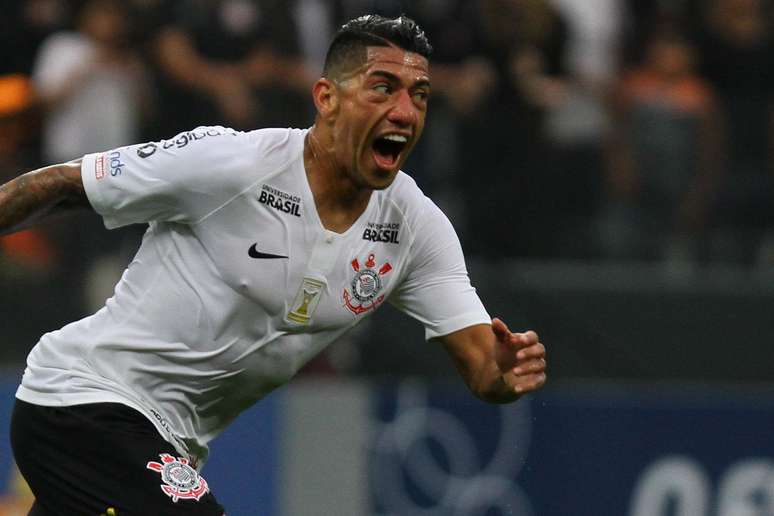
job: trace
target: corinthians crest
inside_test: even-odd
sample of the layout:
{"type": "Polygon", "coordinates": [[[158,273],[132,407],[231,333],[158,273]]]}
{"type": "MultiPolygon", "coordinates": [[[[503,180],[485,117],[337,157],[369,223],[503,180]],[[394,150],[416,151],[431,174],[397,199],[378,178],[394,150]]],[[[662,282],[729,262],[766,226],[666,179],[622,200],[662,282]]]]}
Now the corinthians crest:
{"type": "Polygon", "coordinates": [[[378,295],[382,288],[382,279],[388,272],[392,270],[392,266],[386,261],[377,271],[375,255],[373,253],[368,256],[363,268],[356,257],[350,264],[355,273],[350,285],[349,289],[344,288],[343,297],[345,305],[348,309],[357,315],[376,308],[384,299],[384,295],[378,295]]]}
{"type": "Polygon", "coordinates": [[[186,458],[176,458],[166,453],[160,453],[161,462],[151,461],[147,463],[146,468],[161,474],[161,478],[164,484],[160,486],[163,492],[169,496],[175,503],[180,499],[192,499],[198,501],[203,495],[209,491],[209,487],[207,483],[189,463],[186,458]]]}

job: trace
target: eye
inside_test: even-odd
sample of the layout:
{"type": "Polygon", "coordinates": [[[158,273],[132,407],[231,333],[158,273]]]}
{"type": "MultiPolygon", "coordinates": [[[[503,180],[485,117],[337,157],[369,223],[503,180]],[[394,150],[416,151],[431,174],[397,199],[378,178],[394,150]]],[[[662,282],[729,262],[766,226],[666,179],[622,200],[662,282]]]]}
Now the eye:
{"type": "Polygon", "coordinates": [[[427,101],[429,97],[429,92],[424,90],[418,90],[413,93],[413,97],[416,102],[420,102],[422,103],[427,102],[427,101]]]}
{"type": "Polygon", "coordinates": [[[388,84],[384,83],[379,83],[374,86],[373,89],[375,91],[382,94],[389,95],[391,92],[391,88],[388,84]]]}

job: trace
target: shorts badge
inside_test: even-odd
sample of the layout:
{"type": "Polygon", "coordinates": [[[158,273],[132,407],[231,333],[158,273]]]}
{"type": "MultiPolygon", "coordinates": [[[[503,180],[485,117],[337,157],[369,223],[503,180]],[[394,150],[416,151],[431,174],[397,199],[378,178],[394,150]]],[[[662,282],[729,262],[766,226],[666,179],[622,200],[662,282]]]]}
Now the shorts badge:
{"type": "Polygon", "coordinates": [[[365,263],[365,268],[362,268],[356,257],[350,264],[355,273],[351,282],[349,289],[345,288],[343,292],[343,298],[345,305],[349,310],[358,315],[375,308],[384,300],[384,295],[378,295],[382,288],[382,277],[392,270],[392,266],[387,261],[376,271],[376,263],[375,256],[372,252],[368,257],[365,263]]]}
{"type": "Polygon", "coordinates": [[[197,501],[205,494],[210,491],[207,483],[194,468],[189,465],[189,461],[185,458],[176,458],[163,452],[160,456],[161,462],[155,462],[151,461],[147,463],[146,468],[161,474],[161,478],[164,483],[160,486],[163,492],[171,498],[174,503],[181,499],[193,499],[197,501]]]}

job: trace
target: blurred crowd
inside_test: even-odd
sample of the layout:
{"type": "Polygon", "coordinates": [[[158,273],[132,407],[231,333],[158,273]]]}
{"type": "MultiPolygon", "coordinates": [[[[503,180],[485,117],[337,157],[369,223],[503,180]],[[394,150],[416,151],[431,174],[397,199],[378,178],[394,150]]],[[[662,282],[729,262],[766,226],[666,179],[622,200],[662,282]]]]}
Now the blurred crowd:
{"type": "MultiPolygon", "coordinates": [[[[468,254],[490,260],[511,259],[633,260],[692,266],[720,263],[760,268],[774,264],[774,110],[774,5],[764,0],[0,0],[0,182],[30,169],[122,145],[165,138],[203,124],[225,125],[240,129],[274,126],[308,127],[314,121],[309,88],[320,72],[329,37],[344,20],[364,13],[409,14],[426,29],[436,50],[432,62],[433,95],[425,135],[406,168],[453,220],[468,254]]],[[[55,300],[62,323],[99,306],[134,250],[144,227],[107,232],[93,214],[77,214],[0,240],[0,305],[5,315],[18,309],[18,325],[40,329],[35,313],[18,302],[19,291],[36,300],[55,300]]]]}

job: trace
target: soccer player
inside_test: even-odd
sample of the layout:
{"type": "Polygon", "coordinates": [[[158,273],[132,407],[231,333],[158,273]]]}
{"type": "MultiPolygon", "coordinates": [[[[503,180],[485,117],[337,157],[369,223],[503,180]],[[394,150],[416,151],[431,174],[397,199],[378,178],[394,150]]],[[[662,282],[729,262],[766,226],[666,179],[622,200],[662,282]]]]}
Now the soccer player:
{"type": "Polygon", "coordinates": [[[43,336],[29,355],[13,415],[11,439],[16,461],[37,498],[31,514],[223,515],[199,470],[207,455],[207,443],[245,409],[293,377],[303,364],[387,301],[423,323],[427,338],[441,341],[473,394],[491,403],[511,402],[545,383],[545,349],[534,332],[512,333],[502,321],[490,318],[469,281],[460,244],[449,221],[400,168],[422,132],[431,88],[428,60],[431,48],[423,32],[411,19],[364,16],[344,25],[331,42],[323,74],[311,91],[318,114],[311,129],[263,129],[243,133],[222,127],[200,127],[165,140],[86,155],[80,161],[46,167],[20,176],[0,188],[0,229],[8,233],[50,213],[74,206],[91,206],[110,228],[133,223],[150,223],[140,248],[104,307],[93,315],[43,336]]]}

